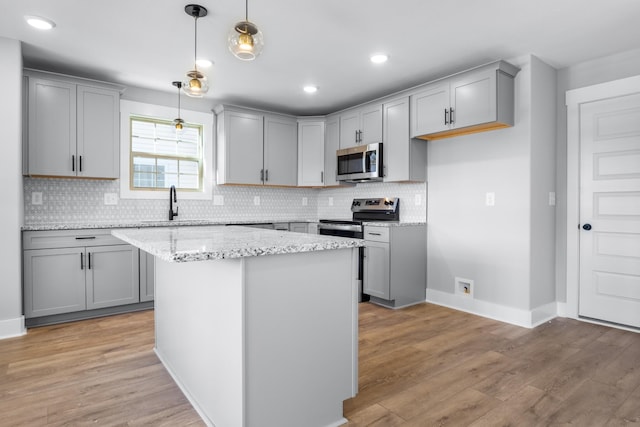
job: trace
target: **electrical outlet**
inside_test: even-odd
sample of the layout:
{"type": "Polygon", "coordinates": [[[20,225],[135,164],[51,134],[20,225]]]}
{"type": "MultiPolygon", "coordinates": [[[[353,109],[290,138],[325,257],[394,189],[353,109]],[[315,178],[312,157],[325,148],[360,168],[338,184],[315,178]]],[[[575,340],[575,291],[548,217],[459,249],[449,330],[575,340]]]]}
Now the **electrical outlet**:
{"type": "Polygon", "coordinates": [[[118,198],[117,193],[104,193],[104,204],[107,205],[117,205],[118,201],[118,198]]]}
{"type": "Polygon", "coordinates": [[[302,206],[307,206],[308,204],[308,199],[307,197],[303,197],[302,200],[302,206]]]}
{"type": "Polygon", "coordinates": [[[223,206],[224,204],[224,196],[222,195],[214,195],[213,198],[213,202],[214,206],[223,206]]]}
{"type": "Polygon", "coordinates": [[[555,206],[556,204],[556,193],[554,192],[549,192],[548,201],[548,205],[551,206],[555,206]]]}
{"type": "Polygon", "coordinates": [[[260,204],[260,196],[254,196],[254,197],[253,201],[255,206],[259,206],[260,204]]]}
{"type": "Polygon", "coordinates": [[[421,194],[416,194],[414,198],[414,203],[416,206],[420,206],[422,203],[422,199],[421,194]]]}
{"type": "Polygon", "coordinates": [[[31,199],[31,204],[34,205],[42,205],[43,201],[42,196],[42,192],[32,192],[31,199]]]}
{"type": "Polygon", "coordinates": [[[328,200],[328,204],[329,206],[333,206],[334,204],[334,199],[333,197],[329,197],[328,200]]]}
{"type": "Polygon", "coordinates": [[[488,192],[487,191],[485,200],[486,206],[495,206],[495,193],[493,192],[488,192]]]}

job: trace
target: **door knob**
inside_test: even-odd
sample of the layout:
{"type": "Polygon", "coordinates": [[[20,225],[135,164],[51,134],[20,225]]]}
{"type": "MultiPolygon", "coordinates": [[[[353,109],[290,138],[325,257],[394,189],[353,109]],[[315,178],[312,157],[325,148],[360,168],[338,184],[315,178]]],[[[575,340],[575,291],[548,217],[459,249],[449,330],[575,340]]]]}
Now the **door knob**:
{"type": "Polygon", "coordinates": [[[583,229],[587,231],[591,230],[592,226],[591,225],[587,223],[588,224],[584,224],[582,227],[583,229]]]}

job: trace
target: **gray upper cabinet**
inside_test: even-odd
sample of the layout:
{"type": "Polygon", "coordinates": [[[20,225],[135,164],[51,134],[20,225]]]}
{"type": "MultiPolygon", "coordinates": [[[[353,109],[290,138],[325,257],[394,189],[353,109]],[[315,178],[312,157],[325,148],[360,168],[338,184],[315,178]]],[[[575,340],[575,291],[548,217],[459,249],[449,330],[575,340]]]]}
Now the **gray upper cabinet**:
{"type": "Polygon", "coordinates": [[[339,117],[334,115],[335,116],[328,116],[326,120],[325,127],[324,163],[324,186],[327,187],[340,185],[337,179],[337,157],[336,153],[339,148],[340,140],[339,142],[340,134],[339,117]]]}
{"type": "Polygon", "coordinates": [[[263,149],[264,139],[263,116],[257,113],[246,111],[240,111],[232,109],[225,109],[218,114],[217,127],[217,164],[217,180],[219,184],[246,184],[263,185],[263,149]]]}
{"type": "Polygon", "coordinates": [[[411,95],[411,137],[431,140],[512,126],[514,122],[514,78],[519,69],[503,61],[493,63],[426,85],[411,95]]]}
{"type": "Polygon", "coordinates": [[[340,149],[362,144],[368,144],[382,142],[382,103],[373,103],[354,109],[345,111],[340,114],[340,144],[340,149]]]}
{"type": "Polygon", "coordinates": [[[409,96],[398,98],[386,101],[383,106],[384,152],[383,150],[384,182],[411,181],[426,182],[426,165],[427,145],[425,141],[409,138],[409,96]]]}
{"type": "Polygon", "coordinates": [[[297,168],[298,157],[297,153],[298,141],[297,122],[295,118],[290,117],[266,114],[264,121],[264,184],[278,186],[296,186],[298,177],[297,168]]]}
{"type": "Polygon", "coordinates": [[[325,126],[325,121],[322,119],[302,119],[298,121],[298,186],[307,186],[316,187],[324,185],[325,126]]]}
{"type": "Polygon", "coordinates": [[[79,161],[77,172],[77,176],[97,178],[119,178],[119,92],[97,88],[78,85],[77,90],[77,154],[79,161]]]}
{"type": "Polygon", "coordinates": [[[241,184],[256,185],[297,186],[297,123],[294,117],[267,114],[254,110],[225,106],[221,106],[216,110],[217,116],[217,184],[241,184]]]}
{"type": "Polygon", "coordinates": [[[23,174],[37,176],[79,177],[115,179],[119,177],[119,105],[120,93],[118,89],[88,85],[89,81],[82,80],[77,82],[72,78],[56,75],[60,80],[50,77],[47,73],[33,72],[25,72],[25,93],[26,105],[24,154],[23,174]]]}

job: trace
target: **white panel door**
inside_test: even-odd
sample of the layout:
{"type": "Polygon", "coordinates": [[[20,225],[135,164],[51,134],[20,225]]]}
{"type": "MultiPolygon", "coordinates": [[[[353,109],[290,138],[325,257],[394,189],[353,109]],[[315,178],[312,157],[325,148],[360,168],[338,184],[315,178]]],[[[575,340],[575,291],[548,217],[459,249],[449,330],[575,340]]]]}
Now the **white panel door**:
{"type": "Polygon", "coordinates": [[[640,328],[640,93],[584,104],[580,108],[581,191],[580,196],[580,284],[579,315],[640,328]]]}

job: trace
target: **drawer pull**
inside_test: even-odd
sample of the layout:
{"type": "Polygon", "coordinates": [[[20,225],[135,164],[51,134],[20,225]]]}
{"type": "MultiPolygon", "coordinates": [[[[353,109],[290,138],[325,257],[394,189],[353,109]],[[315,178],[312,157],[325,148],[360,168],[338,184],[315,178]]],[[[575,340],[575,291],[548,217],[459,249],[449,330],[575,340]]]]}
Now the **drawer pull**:
{"type": "Polygon", "coordinates": [[[85,236],[83,237],[75,237],[76,240],[89,240],[96,239],[96,237],[94,236],[85,236]]]}
{"type": "Polygon", "coordinates": [[[370,235],[381,236],[381,233],[377,233],[369,232],[368,234],[370,235]]]}
{"type": "Polygon", "coordinates": [[[89,269],[93,268],[91,266],[91,254],[89,251],[88,256],[88,269],[89,269]]]}

